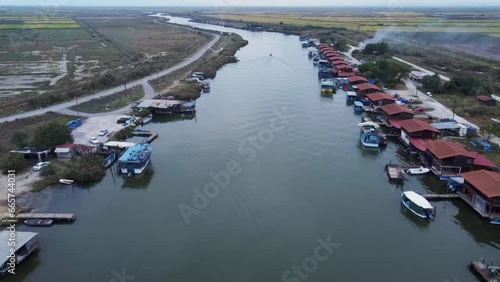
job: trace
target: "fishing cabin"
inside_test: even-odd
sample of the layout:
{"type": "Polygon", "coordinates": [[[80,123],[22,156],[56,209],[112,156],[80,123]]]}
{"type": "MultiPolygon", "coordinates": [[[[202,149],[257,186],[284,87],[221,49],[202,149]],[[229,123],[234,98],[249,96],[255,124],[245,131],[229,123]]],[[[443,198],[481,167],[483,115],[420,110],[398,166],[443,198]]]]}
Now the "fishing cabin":
{"type": "Polygon", "coordinates": [[[496,104],[496,100],[491,97],[485,95],[481,95],[476,98],[479,104],[479,105],[483,106],[487,106],[494,107],[496,104]]]}
{"type": "Polygon", "coordinates": [[[394,103],[390,104],[384,105],[380,107],[380,110],[382,114],[380,120],[385,123],[389,123],[390,120],[406,120],[413,119],[414,115],[414,114],[411,110],[404,106],[396,104],[397,103],[394,103]]]}
{"type": "Polygon", "coordinates": [[[64,144],[56,146],[54,153],[56,154],[57,158],[64,159],[70,159],[78,155],[94,153],[98,150],[95,146],[91,146],[82,144],[78,144],[68,143],[69,144],[64,144]]]}
{"type": "Polygon", "coordinates": [[[372,93],[379,92],[382,90],[377,86],[373,84],[367,83],[363,83],[353,86],[353,88],[358,90],[358,93],[362,96],[372,93]]]}
{"type": "Polygon", "coordinates": [[[366,95],[369,101],[370,108],[375,112],[379,111],[379,110],[381,106],[395,103],[396,99],[385,93],[381,92],[374,92],[376,93],[371,93],[366,95]]]}
{"type": "Polygon", "coordinates": [[[354,75],[349,77],[348,80],[351,85],[358,85],[364,83],[368,83],[368,81],[365,77],[359,76],[354,75]]]}
{"type": "Polygon", "coordinates": [[[330,57],[328,58],[334,66],[346,64],[346,61],[340,57],[336,56],[337,57],[330,57]]]}
{"type": "Polygon", "coordinates": [[[423,120],[417,119],[409,119],[405,120],[390,120],[391,125],[395,127],[399,127],[401,131],[399,138],[403,144],[407,147],[414,147],[421,151],[425,151],[426,149],[422,142],[427,142],[438,138],[439,131],[427,122],[423,120]]]}
{"type": "Polygon", "coordinates": [[[500,218],[500,173],[484,170],[479,170],[460,174],[464,180],[464,188],[460,197],[482,216],[482,217],[491,219],[496,218],[500,218]]]}
{"type": "Polygon", "coordinates": [[[420,158],[423,164],[429,167],[434,174],[443,180],[447,180],[451,176],[455,176],[463,172],[482,169],[487,169],[492,170],[496,169],[496,164],[492,162],[482,155],[476,152],[471,151],[467,149],[460,144],[445,140],[439,139],[423,143],[423,146],[426,148],[425,153],[421,154],[420,158]]]}
{"type": "Polygon", "coordinates": [[[27,232],[15,231],[15,245],[10,246],[7,243],[11,237],[10,231],[5,230],[0,232],[0,240],[2,243],[0,247],[0,254],[1,258],[0,265],[0,274],[6,274],[9,268],[11,269],[16,268],[16,265],[20,263],[26,259],[30,255],[40,249],[39,241],[38,237],[38,233],[32,232],[27,232]],[[9,265],[10,261],[10,255],[12,251],[15,256],[13,259],[15,261],[13,267],[9,265]]]}

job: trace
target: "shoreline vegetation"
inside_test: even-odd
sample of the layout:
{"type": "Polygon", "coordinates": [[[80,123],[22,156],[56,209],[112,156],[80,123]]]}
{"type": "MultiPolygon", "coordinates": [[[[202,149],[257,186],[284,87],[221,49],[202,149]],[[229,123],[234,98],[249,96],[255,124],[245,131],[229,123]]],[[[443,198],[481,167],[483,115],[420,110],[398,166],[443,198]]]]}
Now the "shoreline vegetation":
{"type": "Polygon", "coordinates": [[[144,90],[141,84],[133,87],[126,90],[121,91],[106,97],[98,98],[70,107],[69,109],[76,111],[87,113],[103,113],[112,111],[122,109],[126,107],[136,100],[140,100],[144,98],[145,94],[144,90]]]}
{"type": "Polygon", "coordinates": [[[217,71],[225,65],[231,63],[236,63],[237,59],[235,56],[236,52],[248,44],[248,41],[244,40],[240,35],[234,34],[223,33],[220,40],[206,53],[199,59],[191,64],[172,73],[149,81],[157,93],[161,96],[172,96],[176,99],[185,100],[195,100],[201,96],[201,89],[197,83],[190,83],[184,79],[192,72],[202,72],[205,78],[212,79],[216,77],[217,71]]]}

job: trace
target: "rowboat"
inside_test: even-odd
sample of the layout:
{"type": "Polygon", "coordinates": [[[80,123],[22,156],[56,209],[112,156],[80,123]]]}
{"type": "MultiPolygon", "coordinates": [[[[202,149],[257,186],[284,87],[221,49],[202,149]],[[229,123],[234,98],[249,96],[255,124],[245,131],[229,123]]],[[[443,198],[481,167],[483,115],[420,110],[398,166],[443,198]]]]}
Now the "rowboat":
{"type": "Polygon", "coordinates": [[[417,193],[413,191],[407,191],[402,193],[401,197],[402,203],[406,208],[419,217],[425,219],[433,219],[435,216],[435,209],[424,197],[417,193]]]}
{"type": "Polygon", "coordinates": [[[406,171],[406,173],[414,175],[418,175],[425,174],[429,172],[430,172],[430,170],[429,168],[425,168],[421,166],[420,168],[411,168],[406,171]]]}
{"type": "Polygon", "coordinates": [[[74,180],[66,179],[60,179],[59,182],[63,184],[70,185],[74,182],[74,180]]]}
{"type": "Polygon", "coordinates": [[[490,223],[494,225],[500,225],[500,218],[495,218],[491,219],[490,223]]]}
{"type": "Polygon", "coordinates": [[[142,120],[142,124],[146,124],[150,122],[152,120],[153,116],[152,114],[151,114],[147,116],[142,120]]]}
{"type": "Polygon", "coordinates": [[[29,219],[24,221],[24,224],[28,226],[49,226],[53,225],[53,220],[37,219],[29,219]]]}

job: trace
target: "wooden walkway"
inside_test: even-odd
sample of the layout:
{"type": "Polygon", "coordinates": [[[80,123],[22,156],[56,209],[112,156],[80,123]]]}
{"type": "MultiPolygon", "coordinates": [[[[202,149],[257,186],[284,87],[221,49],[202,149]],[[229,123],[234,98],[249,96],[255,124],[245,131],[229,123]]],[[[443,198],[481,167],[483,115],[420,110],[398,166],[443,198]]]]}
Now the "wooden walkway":
{"type": "Polygon", "coordinates": [[[52,213],[51,213],[20,213],[14,218],[18,220],[37,219],[50,219],[56,221],[67,221],[72,222],[76,220],[76,216],[73,214],[52,213]]]}
{"type": "Polygon", "coordinates": [[[385,165],[385,169],[388,176],[390,180],[404,180],[404,171],[409,168],[411,167],[399,164],[394,164],[390,163],[385,165]]]}
{"type": "Polygon", "coordinates": [[[144,142],[151,143],[157,138],[158,138],[159,134],[158,132],[144,131],[134,131],[133,134],[134,136],[138,136],[147,137],[144,142]]]}
{"type": "Polygon", "coordinates": [[[460,198],[460,194],[428,194],[424,195],[421,195],[425,198],[429,200],[441,200],[456,199],[460,198]]]}

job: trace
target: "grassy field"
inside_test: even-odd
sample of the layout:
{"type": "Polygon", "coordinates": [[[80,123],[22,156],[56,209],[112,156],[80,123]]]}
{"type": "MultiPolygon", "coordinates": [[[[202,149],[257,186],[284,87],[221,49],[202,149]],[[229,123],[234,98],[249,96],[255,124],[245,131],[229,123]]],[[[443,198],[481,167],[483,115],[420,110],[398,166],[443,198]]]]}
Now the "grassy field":
{"type": "Polygon", "coordinates": [[[124,91],[119,92],[112,95],[82,103],[70,108],[73,110],[88,113],[97,113],[108,112],[116,110],[121,109],[129,105],[134,101],[138,100],[143,99],[145,94],[142,86],[139,85],[124,91]]]}
{"type": "Polygon", "coordinates": [[[302,13],[282,12],[263,12],[235,12],[213,13],[205,13],[205,15],[224,20],[240,21],[263,23],[269,23],[290,25],[344,28],[349,30],[375,32],[390,27],[395,30],[418,32],[424,31],[433,32],[442,32],[460,29],[460,32],[482,33],[496,36],[500,36],[500,18],[497,14],[492,17],[481,17],[478,19],[465,18],[461,19],[447,18],[446,15],[436,16],[429,16],[422,13],[409,12],[389,13],[372,13],[366,12],[350,13],[340,12],[318,13],[306,12],[302,13]]]}
{"type": "Polygon", "coordinates": [[[35,17],[37,16],[0,16],[0,29],[66,29],[81,28],[81,26],[72,19],[70,18],[43,16],[35,17]]]}

